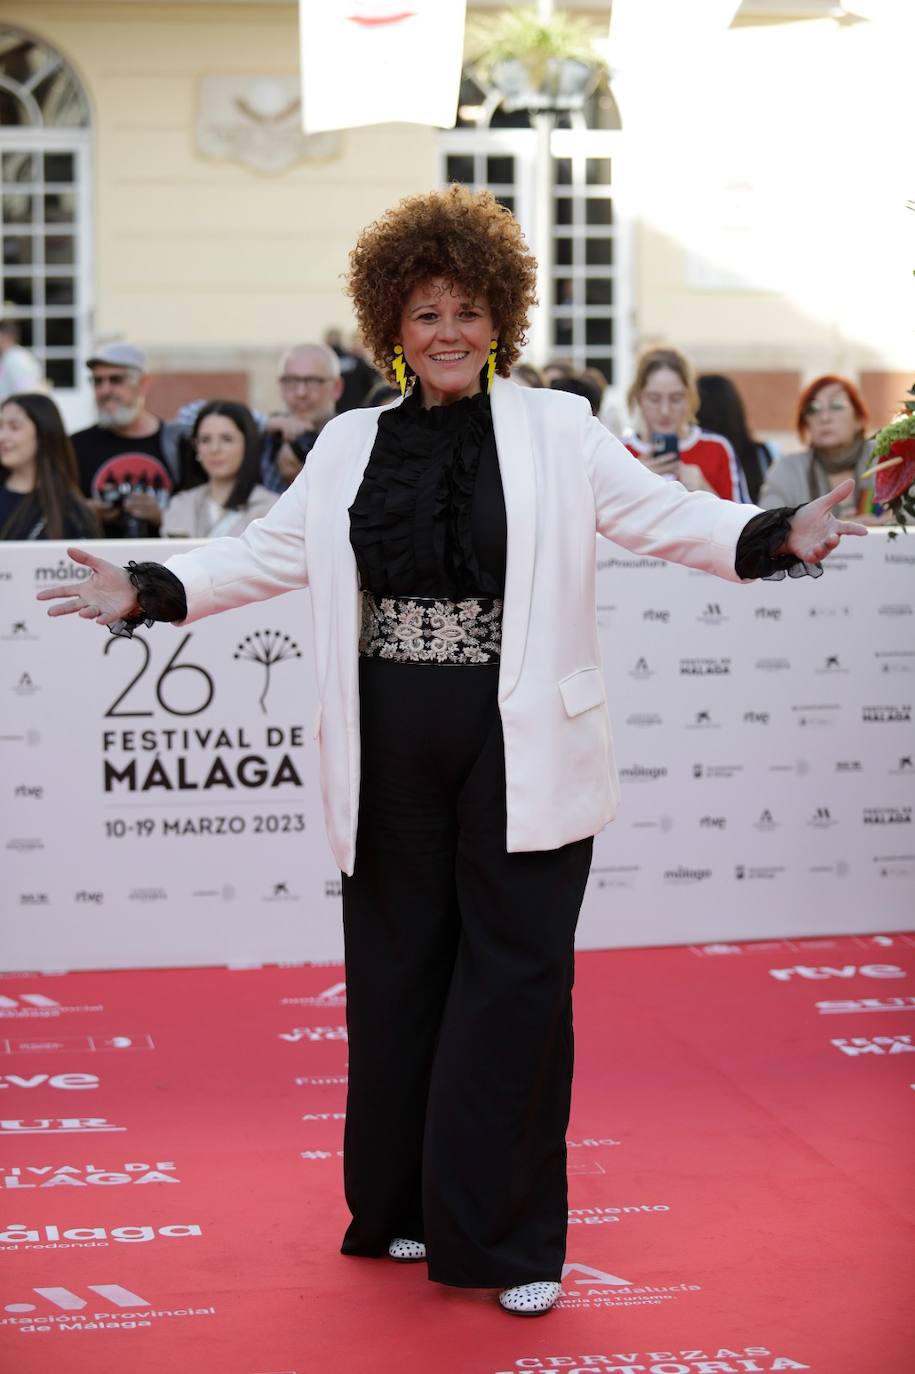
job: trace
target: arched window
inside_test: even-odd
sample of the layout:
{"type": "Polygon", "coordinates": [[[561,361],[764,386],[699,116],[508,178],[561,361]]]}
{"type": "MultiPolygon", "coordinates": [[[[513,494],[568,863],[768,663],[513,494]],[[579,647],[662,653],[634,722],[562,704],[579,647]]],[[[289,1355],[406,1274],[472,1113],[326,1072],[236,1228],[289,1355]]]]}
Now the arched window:
{"type": "Polygon", "coordinates": [[[530,242],[549,243],[545,291],[531,335],[531,359],[542,363],[555,356],[580,367],[597,367],[617,393],[622,390],[628,368],[630,299],[628,230],[618,202],[621,122],[617,104],[605,79],[596,87],[580,111],[559,111],[552,125],[546,190],[543,169],[537,166],[538,140],[527,111],[506,112],[495,95],[485,93],[466,72],[462,80],[456,128],[440,134],[440,179],[443,184],[456,181],[478,190],[488,188],[516,214],[530,242]],[[537,216],[546,216],[547,237],[538,231],[537,216]]]}
{"type": "Polygon", "coordinates": [[[0,26],[0,270],[0,312],[18,322],[23,344],[36,354],[66,410],[67,392],[73,393],[81,380],[79,367],[86,353],[90,318],[89,221],[90,110],[81,82],[63,58],[39,38],[0,26]]]}

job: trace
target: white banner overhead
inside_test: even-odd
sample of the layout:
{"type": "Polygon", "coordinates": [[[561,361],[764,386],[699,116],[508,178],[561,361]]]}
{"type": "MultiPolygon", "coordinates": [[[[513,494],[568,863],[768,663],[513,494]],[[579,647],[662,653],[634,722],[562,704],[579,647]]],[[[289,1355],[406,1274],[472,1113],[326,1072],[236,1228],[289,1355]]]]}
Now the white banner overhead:
{"type": "Polygon", "coordinates": [[[300,33],[304,129],[309,133],[389,122],[403,122],[454,127],[462,64],[466,0],[300,0],[300,33]]]}

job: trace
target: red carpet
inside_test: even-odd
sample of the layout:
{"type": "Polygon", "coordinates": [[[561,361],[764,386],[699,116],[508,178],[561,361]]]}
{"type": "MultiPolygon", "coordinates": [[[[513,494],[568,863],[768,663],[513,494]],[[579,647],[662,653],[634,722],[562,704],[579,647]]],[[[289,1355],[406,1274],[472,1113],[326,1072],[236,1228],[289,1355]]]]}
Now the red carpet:
{"type": "Polygon", "coordinates": [[[911,1374],[915,1361],[911,1294],[915,1255],[911,1123],[915,1101],[915,937],[894,936],[586,953],[579,956],[576,1007],[578,1066],[569,1146],[571,1224],[562,1305],[546,1318],[524,1322],[498,1311],[492,1293],[447,1291],[425,1281],[424,1267],[342,1258],[336,1251],[347,1218],[339,1184],[346,1048],[340,967],[334,966],[21,976],[0,979],[3,1229],[0,1233],[0,1368],[7,1374],[496,1374],[522,1370],[615,1371],[619,1374],[716,1374],[805,1369],[820,1374],[911,1374]]]}

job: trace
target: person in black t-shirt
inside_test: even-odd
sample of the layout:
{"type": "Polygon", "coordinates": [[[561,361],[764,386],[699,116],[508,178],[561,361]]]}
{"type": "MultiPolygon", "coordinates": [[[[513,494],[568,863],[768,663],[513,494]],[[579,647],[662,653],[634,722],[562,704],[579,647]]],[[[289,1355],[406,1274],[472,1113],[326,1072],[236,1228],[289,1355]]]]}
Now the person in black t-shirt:
{"type": "Polygon", "coordinates": [[[145,396],[149,384],[144,353],[132,344],[121,342],[102,347],[88,361],[98,409],[98,423],[71,436],[79,467],[80,485],[109,538],[158,538],[162,515],[173,491],[180,485],[181,466],[178,454],[179,427],[164,423],[146,409],[145,396]]]}

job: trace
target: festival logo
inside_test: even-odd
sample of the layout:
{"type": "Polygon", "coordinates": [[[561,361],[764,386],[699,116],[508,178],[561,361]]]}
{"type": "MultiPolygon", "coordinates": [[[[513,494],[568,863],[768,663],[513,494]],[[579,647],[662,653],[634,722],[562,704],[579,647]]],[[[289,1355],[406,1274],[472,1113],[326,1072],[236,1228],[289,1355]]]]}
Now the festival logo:
{"type": "Polygon", "coordinates": [[[912,716],[912,707],[910,703],[891,705],[866,705],[862,707],[862,722],[867,724],[910,723],[912,716]]]}
{"type": "Polygon", "coordinates": [[[867,807],[863,809],[862,817],[864,825],[912,825],[912,806],[883,806],[881,807],[867,807]]]}
{"type": "Polygon", "coordinates": [[[728,655],[723,657],[698,657],[680,658],[679,663],[679,675],[696,676],[719,676],[730,675],[732,660],[728,655]]]}
{"type": "Polygon", "coordinates": [[[838,1038],[830,1040],[831,1045],[848,1057],[871,1056],[891,1056],[911,1053],[915,1053],[915,1045],[910,1034],[868,1037],[838,1038]]]}
{"type": "Polygon", "coordinates": [[[289,635],[279,631],[257,631],[245,637],[238,645],[233,655],[234,659],[257,663],[265,670],[261,694],[258,699],[262,713],[267,714],[266,700],[270,685],[272,669],[280,663],[293,658],[302,658],[302,652],[299,646],[289,635]]]}
{"type": "Polygon", "coordinates": [[[0,1179],[5,1190],[65,1188],[105,1187],[138,1184],[179,1184],[180,1180],[173,1176],[177,1167],[174,1162],[163,1161],[154,1163],[131,1162],[113,1166],[54,1164],[10,1166],[0,1166],[0,1179]]]}

